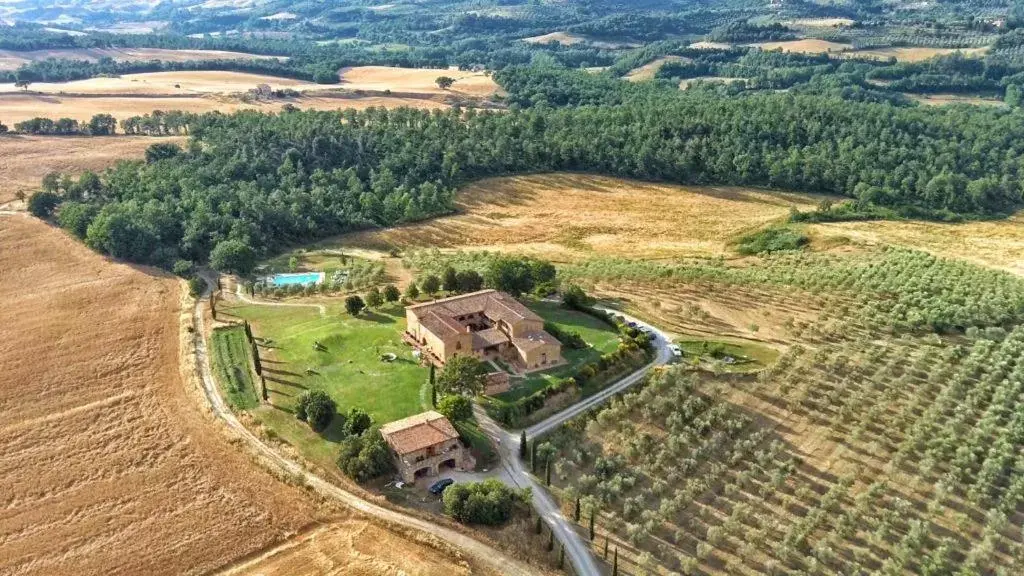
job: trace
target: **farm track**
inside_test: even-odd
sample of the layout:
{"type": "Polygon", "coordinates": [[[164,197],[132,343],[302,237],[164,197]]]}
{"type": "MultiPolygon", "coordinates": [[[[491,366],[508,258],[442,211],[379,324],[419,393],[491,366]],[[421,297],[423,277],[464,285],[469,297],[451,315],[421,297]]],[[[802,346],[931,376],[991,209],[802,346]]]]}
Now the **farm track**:
{"type": "MultiPolygon", "coordinates": [[[[374,504],[325,480],[306,469],[300,464],[283,456],[252,433],[237,419],[227,406],[217,389],[209,359],[204,334],[203,304],[217,280],[207,275],[202,276],[207,285],[203,294],[195,303],[192,340],[197,363],[200,371],[203,391],[214,415],[225,422],[256,453],[284,473],[302,478],[305,483],[319,494],[337,501],[359,512],[412,529],[419,530],[445,540],[454,545],[498,573],[515,576],[536,574],[535,570],[505,555],[499,551],[469,536],[448,528],[374,504]]],[[[259,305],[280,304],[251,301],[243,299],[248,302],[259,305]]]]}

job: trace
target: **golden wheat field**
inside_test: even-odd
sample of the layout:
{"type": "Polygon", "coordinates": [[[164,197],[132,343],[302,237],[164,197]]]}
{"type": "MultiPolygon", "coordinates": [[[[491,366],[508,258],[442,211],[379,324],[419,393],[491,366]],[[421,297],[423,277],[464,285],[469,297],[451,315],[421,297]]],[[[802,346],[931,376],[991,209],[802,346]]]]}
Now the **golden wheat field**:
{"type": "Polygon", "coordinates": [[[687,62],[691,59],[673,55],[668,55],[656,59],[642,66],[636,68],[629,72],[624,78],[630,81],[640,81],[652,79],[666,62],[687,62]]]}
{"type": "Polygon", "coordinates": [[[229,113],[241,110],[256,110],[266,112],[277,112],[288,103],[301,109],[332,110],[351,108],[361,110],[371,107],[433,109],[447,108],[448,104],[433,98],[404,98],[380,96],[336,97],[309,95],[281,100],[247,102],[234,98],[210,95],[199,97],[189,96],[185,97],[177,96],[158,97],[148,96],[68,96],[56,94],[0,94],[0,120],[9,125],[36,117],[44,117],[55,119],[66,117],[87,122],[94,114],[109,114],[119,119],[151,113],[156,110],[177,110],[195,113],[217,111],[229,113]]]}
{"type": "Polygon", "coordinates": [[[916,62],[942,55],[952,54],[958,52],[968,56],[981,56],[988,48],[961,48],[957,49],[945,48],[913,47],[889,47],[876,49],[849,51],[846,56],[855,57],[864,57],[882,59],[887,59],[893,57],[900,61],[909,62],[916,62]]]}
{"type": "Polygon", "coordinates": [[[791,207],[808,208],[820,201],[820,197],[733,187],[710,187],[657,184],[591,175],[562,173],[485,179],[466,187],[457,197],[458,214],[392,229],[363,232],[342,237],[339,241],[347,245],[371,247],[421,247],[493,249],[523,251],[562,261],[598,254],[642,258],[719,255],[726,252],[728,242],[738,234],[786,217],[791,207]]]}
{"type": "Polygon", "coordinates": [[[287,61],[287,57],[267,56],[230,51],[146,48],[81,48],[79,49],[58,49],[19,51],[9,50],[0,50],[0,70],[14,70],[27,63],[45,60],[50,58],[61,59],[96,61],[102,58],[110,58],[117,61],[142,61],[157,60],[174,62],[179,61],[227,59],[256,59],[275,58],[287,61]]]}
{"type": "Polygon", "coordinates": [[[818,224],[810,227],[812,233],[826,238],[839,236],[870,244],[895,244],[922,249],[937,255],[962,259],[978,264],[1008,271],[1020,275],[1024,275],[1024,211],[1007,219],[951,224],[920,221],[877,221],[818,224]]]}
{"type": "Polygon", "coordinates": [[[851,44],[833,42],[819,39],[808,38],[806,39],[756,43],[748,45],[758,47],[764,50],[776,50],[780,49],[785,52],[814,53],[838,53],[852,48],[851,44]]]}
{"type": "Polygon", "coordinates": [[[279,541],[320,516],[303,492],[278,481],[260,469],[218,432],[179,370],[180,314],[183,290],[179,280],[167,274],[109,261],[60,231],[27,216],[0,216],[0,322],[5,328],[0,344],[0,369],[5,385],[0,387],[0,472],[5,482],[0,497],[0,547],[4,574],[176,574],[205,572],[279,541]]]}
{"type": "MultiPolygon", "coordinates": [[[[224,71],[172,71],[130,74],[114,77],[101,77],[58,83],[31,83],[29,90],[48,94],[131,95],[164,95],[215,94],[241,92],[256,88],[259,84],[266,84],[275,89],[287,88],[298,91],[323,89],[330,86],[299,80],[266,75],[224,71]]],[[[0,92],[15,93],[24,91],[11,83],[0,85],[0,92]]]]}
{"type": "Polygon", "coordinates": [[[340,72],[341,87],[350,90],[383,91],[388,90],[398,93],[443,94],[448,92],[480,97],[486,97],[495,93],[500,89],[489,75],[483,72],[461,71],[457,69],[429,68],[403,68],[384,66],[362,66],[358,67],[343,68],[340,72]],[[456,80],[448,91],[441,90],[436,83],[436,79],[441,76],[447,76],[456,80]]]}
{"type": "Polygon", "coordinates": [[[37,190],[43,176],[53,171],[75,174],[88,170],[99,171],[114,164],[120,160],[141,158],[146,148],[155,142],[169,142],[184,143],[184,137],[158,138],[142,136],[95,137],[75,136],[36,136],[6,135],[0,138],[0,183],[0,205],[13,200],[19,191],[26,192],[37,190]]]}

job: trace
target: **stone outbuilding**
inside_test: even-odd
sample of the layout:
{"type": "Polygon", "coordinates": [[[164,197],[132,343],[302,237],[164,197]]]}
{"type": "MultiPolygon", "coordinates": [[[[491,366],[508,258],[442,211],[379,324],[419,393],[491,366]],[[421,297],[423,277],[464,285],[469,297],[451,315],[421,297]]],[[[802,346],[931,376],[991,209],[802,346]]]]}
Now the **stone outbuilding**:
{"type": "Polygon", "coordinates": [[[404,482],[412,483],[418,478],[437,475],[447,468],[459,470],[472,470],[476,464],[469,450],[463,444],[454,426],[441,414],[435,411],[429,411],[392,422],[381,427],[380,432],[391,451],[393,459],[400,476],[404,482]]]}

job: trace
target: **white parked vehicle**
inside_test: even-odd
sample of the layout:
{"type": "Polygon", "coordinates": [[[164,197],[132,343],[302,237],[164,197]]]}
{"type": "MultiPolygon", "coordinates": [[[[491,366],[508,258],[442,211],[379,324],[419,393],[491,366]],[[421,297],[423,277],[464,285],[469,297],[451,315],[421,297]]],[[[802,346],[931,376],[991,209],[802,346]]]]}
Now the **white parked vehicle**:
{"type": "Polygon", "coordinates": [[[682,357],[683,354],[681,348],[676,344],[671,344],[668,346],[672,353],[674,357],[682,357]]]}

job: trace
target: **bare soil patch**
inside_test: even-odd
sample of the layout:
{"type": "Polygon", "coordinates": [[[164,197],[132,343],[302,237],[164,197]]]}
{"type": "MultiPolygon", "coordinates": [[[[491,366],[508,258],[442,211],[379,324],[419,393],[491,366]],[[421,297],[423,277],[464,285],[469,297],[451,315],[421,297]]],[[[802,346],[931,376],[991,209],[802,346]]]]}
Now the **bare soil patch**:
{"type": "Polygon", "coordinates": [[[909,97],[925,105],[936,106],[955,104],[966,104],[984,106],[1005,106],[1005,103],[997,98],[956,94],[905,94],[909,97]]]}
{"type": "Polygon", "coordinates": [[[320,516],[303,491],[280,482],[256,466],[217,430],[211,418],[200,410],[179,369],[179,314],[182,291],[181,281],[167,275],[109,261],[59,231],[26,216],[6,216],[0,230],[0,318],[5,336],[0,341],[0,370],[9,386],[0,387],[0,468],[5,488],[0,497],[1,572],[16,574],[177,574],[206,572],[279,541],[320,516]]]}
{"type": "Polygon", "coordinates": [[[340,72],[341,87],[356,90],[384,91],[388,90],[398,93],[411,93],[434,94],[456,93],[473,96],[486,97],[496,93],[500,89],[490,76],[482,72],[462,71],[457,69],[429,68],[403,68],[383,66],[344,67],[340,72]],[[436,85],[436,79],[441,76],[446,76],[457,80],[448,91],[442,90],[436,85]]]}
{"type": "Polygon", "coordinates": [[[710,187],[657,184],[591,175],[561,173],[487,179],[464,188],[456,199],[459,214],[392,229],[355,233],[338,239],[345,246],[361,246],[378,249],[393,246],[405,248],[420,247],[492,249],[534,253],[560,262],[598,254],[642,258],[725,254],[728,241],[737,234],[785,217],[791,206],[808,207],[818,203],[821,197],[733,187],[710,187]]]}
{"type": "Polygon", "coordinates": [[[184,138],[157,138],[141,136],[96,137],[54,136],[9,136],[0,137],[0,180],[5,184],[0,187],[0,204],[13,200],[19,190],[27,192],[37,190],[43,176],[54,171],[76,174],[86,170],[98,171],[113,165],[119,160],[141,158],[147,147],[156,142],[184,142],[184,138]]]}
{"type": "Polygon", "coordinates": [[[775,50],[780,49],[785,52],[814,53],[836,53],[851,49],[852,45],[844,43],[833,42],[819,39],[808,38],[797,40],[772,42],[754,43],[748,45],[758,47],[764,50],[775,50]]]}
{"type": "Polygon", "coordinates": [[[703,41],[699,41],[689,45],[690,48],[701,49],[728,49],[732,47],[730,44],[721,42],[703,41]]]}
{"type": "Polygon", "coordinates": [[[287,57],[267,56],[239,52],[212,50],[184,50],[149,48],[90,48],[88,49],[60,49],[24,51],[0,50],[0,70],[14,70],[29,62],[46,60],[50,58],[95,61],[105,57],[118,61],[147,61],[151,60],[172,61],[231,59],[261,59],[276,58],[287,61],[287,57]]]}

